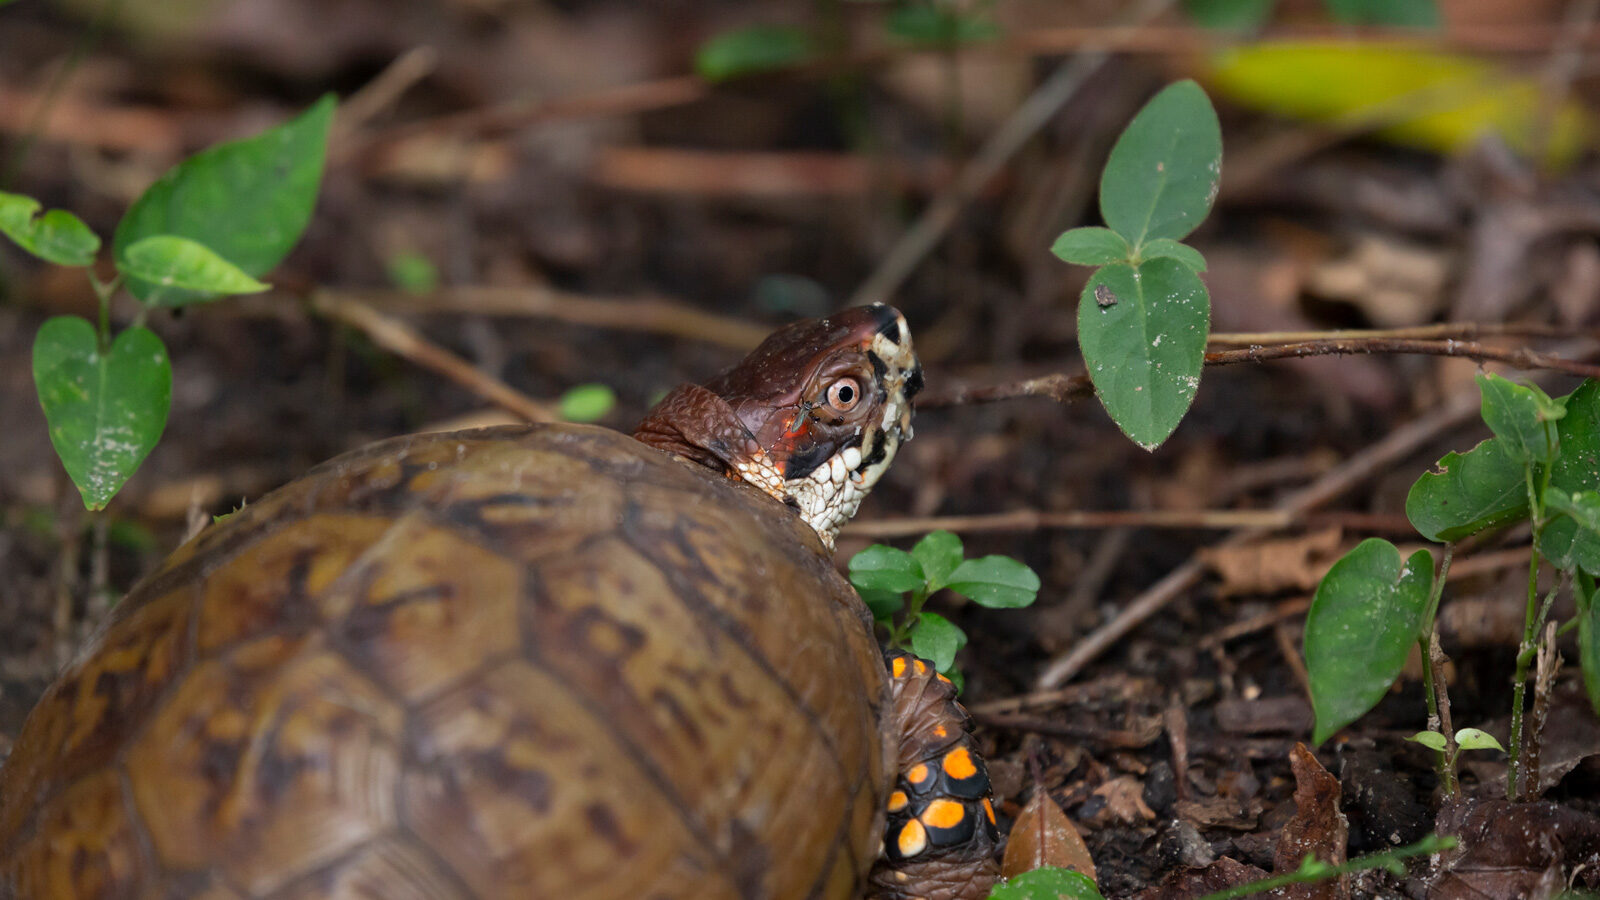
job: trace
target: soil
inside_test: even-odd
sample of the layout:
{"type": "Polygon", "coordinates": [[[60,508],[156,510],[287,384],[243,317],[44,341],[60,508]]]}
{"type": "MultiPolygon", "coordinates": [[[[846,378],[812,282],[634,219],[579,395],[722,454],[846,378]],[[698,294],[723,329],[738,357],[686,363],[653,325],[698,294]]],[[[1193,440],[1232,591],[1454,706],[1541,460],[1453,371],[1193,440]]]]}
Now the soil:
{"type": "MultiPolygon", "coordinates": [[[[507,418],[480,395],[409,360],[311,302],[318,290],[364,302],[525,396],[550,404],[575,385],[606,383],[618,397],[602,423],[626,429],[670,386],[707,377],[739,358],[749,333],[844,305],[1030,91],[1066,61],[1061,48],[949,54],[896,51],[715,86],[685,77],[704,38],[740,24],[809,19],[838,4],[857,39],[881,45],[881,4],[284,0],[124,5],[105,27],[92,24],[96,2],[0,4],[0,186],[76,212],[104,236],[142,187],[189,152],[281,121],[330,90],[346,98],[316,217],[266,295],[148,317],[171,351],[176,383],[165,437],[103,517],[88,517],[53,453],[32,384],[29,346],[46,317],[94,312],[94,296],[80,277],[0,247],[0,752],[56,670],[120,594],[200,524],[341,452],[392,434],[507,418]],[[396,269],[421,257],[440,289],[407,285],[396,269]]],[[[1437,829],[1462,835],[1468,851],[1353,876],[1336,889],[1371,897],[1520,897],[1600,884],[1600,731],[1585,698],[1570,638],[1551,696],[1541,803],[1506,805],[1503,756],[1482,752],[1463,765],[1463,800],[1445,801],[1428,751],[1404,739],[1427,725],[1416,668],[1369,715],[1299,758],[1313,723],[1299,650],[1306,601],[1329,562],[1369,535],[1420,546],[1404,519],[1405,490],[1442,455],[1488,435],[1475,415],[1437,416],[1472,380],[1471,360],[1356,355],[1208,369],[1192,411],[1159,451],[1137,450],[1092,398],[931,404],[919,413],[916,437],[859,515],[860,523],[1031,510],[1190,514],[1179,528],[1148,518],[961,528],[969,555],[1004,553],[1025,560],[1044,580],[1036,606],[988,611],[942,595],[931,602],[972,636],[958,663],[1007,821],[1043,788],[1082,832],[1106,897],[1183,898],[1284,868],[1283,855],[1349,828],[1340,851],[1352,857],[1408,844],[1437,829]],[[1419,421],[1423,435],[1316,506],[1240,543],[1208,511],[1268,511],[1419,421]],[[1170,573],[1199,564],[1199,577],[1050,694],[1039,677],[1170,573]]],[[[1228,154],[1217,210],[1192,242],[1208,256],[1215,331],[1268,332],[1510,321],[1550,326],[1563,338],[1501,341],[1591,359],[1600,318],[1600,161],[1545,173],[1490,145],[1450,157],[1322,132],[1218,101],[1228,154]]],[[[1156,49],[1112,58],[971,201],[890,298],[911,320],[932,394],[1080,370],[1075,306],[1087,272],[1048,253],[1061,230],[1095,223],[1099,166],[1120,128],[1160,84],[1194,72],[1195,59],[1156,49]]],[[[1464,549],[1441,616],[1455,721],[1506,735],[1510,670],[1521,628],[1526,533],[1509,532],[1464,549]]],[[[1110,20],[1122,5],[1101,0],[1012,0],[994,6],[1007,36],[1110,20]]],[[[1576,386],[1569,376],[1540,376],[1552,395],[1576,386]]],[[[870,542],[846,531],[840,561],[870,542]]],[[[1166,34],[1191,27],[1175,13],[1157,24],[1166,34]]],[[[113,310],[120,325],[138,312],[125,296],[113,310]]],[[[920,532],[914,520],[891,543],[907,547],[920,532]]],[[[1579,77],[1571,96],[1592,100],[1595,86],[1579,77]]]]}

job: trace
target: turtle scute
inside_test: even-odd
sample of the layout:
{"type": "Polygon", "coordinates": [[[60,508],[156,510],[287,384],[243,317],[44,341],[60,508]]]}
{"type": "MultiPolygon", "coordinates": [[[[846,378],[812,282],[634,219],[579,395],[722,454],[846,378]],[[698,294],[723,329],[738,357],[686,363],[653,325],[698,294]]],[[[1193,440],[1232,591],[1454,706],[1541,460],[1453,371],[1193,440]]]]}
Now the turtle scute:
{"type": "Polygon", "coordinates": [[[887,681],[860,602],[832,566],[815,533],[777,501],[602,428],[546,425],[388,440],[334,460],[200,533],[132,591],[28,719],[0,776],[0,898],[383,898],[854,897],[879,846],[892,743],[883,737],[887,681]]]}

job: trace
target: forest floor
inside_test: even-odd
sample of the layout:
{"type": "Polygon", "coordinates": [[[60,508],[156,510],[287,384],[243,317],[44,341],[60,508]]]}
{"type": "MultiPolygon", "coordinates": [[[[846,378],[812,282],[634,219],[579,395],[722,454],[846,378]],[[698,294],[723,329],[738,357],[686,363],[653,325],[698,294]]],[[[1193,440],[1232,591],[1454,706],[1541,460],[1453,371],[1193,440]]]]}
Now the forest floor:
{"type": "MultiPolygon", "coordinates": [[[[144,186],[189,152],[282,121],[330,90],[343,97],[321,201],[308,234],[263,295],[150,318],[174,358],[173,413],[161,443],[102,519],[90,520],[52,452],[31,379],[30,342],[47,316],[93,313],[96,298],[81,276],[0,249],[0,753],[54,673],[114,600],[200,523],[364,442],[411,431],[511,419],[479,395],[395,353],[351,308],[389,317],[536,402],[551,403],[576,384],[606,383],[619,398],[602,423],[626,430],[665,389],[727,367],[772,325],[865,299],[890,299],[911,321],[932,395],[1081,369],[1075,307],[1087,273],[1048,252],[1063,229],[1095,223],[1099,167],[1121,127],[1160,84],[1194,73],[1182,39],[1111,57],[955,215],[931,250],[902,257],[898,241],[925,210],[956,198],[955,177],[1034,89],[1095,37],[1082,23],[1112,21],[1124,5],[1107,0],[999,2],[1002,48],[868,54],[866,60],[711,86],[691,76],[696,47],[722,29],[764,21],[805,22],[808,3],[300,0],[124,4],[108,28],[90,26],[91,1],[0,7],[0,186],[76,212],[103,235],[144,186]]],[[[938,517],[956,516],[969,552],[1016,555],[1042,576],[1039,603],[1026,610],[984,610],[941,595],[932,604],[973,636],[958,664],[1007,818],[1042,784],[1083,833],[1106,897],[1180,898],[1281,868],[1284,836],[1305,831],[1291,760],[1313,725],[1299,643],[1308,599],[1329,563],[1366,536],[1421,546],[1403,513],[1406,489],[1444,453],[1482,440],[1472,360],[1364,354],[1208,369],[1189,417],[1156,453],[1135,448],[1093,399],[930,403],[918,413],[916,436],[839,544],[841,562],[877,537],[906,547],[938,517]],[[1141,601],[1154,612],[1117,639],[1085,645],[1141,601]],[[1252,529],[1235,514],[1271,513],[1252,529]]],[[[1499,340],[1591,360],[1600,341],[1600,160],[1544,175],[1491,144],[1452,158],[1317,131],[1219,102],[1227,151],[1220,199],[1194,244],[1206,254],[1215,332],[1273,333],[1454,323],[1532,323],[1559,336],[1499,340]]],[[[1405,739],[1427,724],[1415,668],[1377,708],[1301,761],[1302,788],[1324,768],[1338,780],[1351,857],[1409,843],[1436,829],[1473,836],[1469,855],[1354,877],[1355,896],[1511,898],[1600,885],[1600,731],[1572,661],[1556,676],[1543,743],[1542,803],[1507,805],[1501,754],[1474,754],[1463,763],[1464,800],[1442,805],[1430,753],[1405,739]]],[[[1440,618],[1455,721],[1505,735],[1527,574],[1526,531],[1487,539],[1457,560],[1440,618]]],[[[856,32],[874,29],[875,4],[845,4],[856,32]]],[[[1552,395],[1573,389],[1576,379],[1537,375],[1552,395]]],[[[1156,36],[1187,33],[1183,18],[1168,14],[1156,36]]],[[[1565,4],[1518,6],[1530,18],[1565,4]]]]}

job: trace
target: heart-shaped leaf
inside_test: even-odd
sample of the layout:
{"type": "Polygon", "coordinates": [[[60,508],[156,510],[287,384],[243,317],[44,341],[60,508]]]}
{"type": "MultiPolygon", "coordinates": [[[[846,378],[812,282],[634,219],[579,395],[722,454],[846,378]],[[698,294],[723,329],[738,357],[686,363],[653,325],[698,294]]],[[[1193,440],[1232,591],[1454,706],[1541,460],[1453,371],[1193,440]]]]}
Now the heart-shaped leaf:
{"type": "Polygon", "coordinates": [[[1036,598],[1041,583],[1037,573],[1020,561],[1002,555],[992,555],[961,562],[950,574],[947,585],[953,591],[969,598],[980,605],[991,608],[1019,608],[1031,605],[1036,598]]]}
{"type": "Polygon", "coordinates": [[[102,509],[130,477],[157,442],[165,426],[170,404],[172,376],[166,348],[154,333],[142,327],[131,327],[118,335],[108,352],[101,352],[94,326],[79,317],[63,316],[50,319],[40,328],[33,350],[34,379],[54,447],[89,510],[102,509]]]}
{"type": "Polygon", "coordinates": [[[40,204],[31,197],[0,192],[0,231],[25,250],[46,261],[60,265],[81,267],[92,265],[102,242],[78,217],[69,212],[57,209],[38,215],[40,204]]]}
{"type": "Polygon", "coordinates": [[[911,650],[915,654],[932,662],[936,670],[947,674],[952,666],[957,652],[968,642],[964,631],[944,617],[932,612],[921,612],[910,636],[911,650]]]}
{"type": "Polygon", "coordinates": [[[1556,424],[1565,414],[1564,402],[1552,399],[1537,387],[1516,384],[1497,375],[1479,373],[1476,378],[1480,388],[1482,417],[1513,459],[1526,464],[1544,466],[1553,458],[1558,445],[1556,424]]]}
{"type": "MultiPolygon", "coordinates": [[[[328,95],[297,118],[257,136],[213,147],[180,163],[155,182],[135,202],[119,224],[113,239],[114,258],[124,269],[129,248],[144,239],[168,234],[197,241],[253,278],[264,274],[280,263],[297,242],[311,218],[324,168],[327,139],[336,103],[328,95]]],[[[128,287],[146,305],[177,306],[214,299],[217,293],[162,285],[140,278],[129,278],[128,287]]]]}
{"type": "Polygon", "coordinates": [[[920,589],[924,583],[924,574],[915,558],[904,550],[876,543],[861,551],[851,558],[848,568],[850,581],[859,590],[891,591],[899,593],[920,589]]]}
{"type": "Polygon", "coordinates": [[[1406,738],[1406,740],[1416,742],[1436,751],[1443,752],[1447,747],[1447,742],[1444,735],[1435,731],[1423,731],[1406,738]]]}
{"type": "Polygon", "coordinates": [[[1106,225],[1123,236],[1136,251],[1147,241],[1162,238],[1180,240],[1194,230],[1206,217],[1215,198],[1220,178],[1222,150],[1221,126],[1205,92],[1192,79],[1172,84],[1153,97],[1128,125],[1111,151],[1102,175],[1100,191],[1101,210],[1106,225]]]}
{"type": "Polygon", "coordinates": [[[256,293],[267,290],[269,286],[251,277],[204,245],[190,239],[172,235],[161,235],[142,239],[128,247],[118,261],[119,268],[128,278],[153,285],[160,289],[175,289],[221,295],[256,293]]]}
{"type": "Polygon", "coordinates": [[[1414,484],[1407,496],[1406,511],[1411,523],[1424,537],[1434,541],[1452,541],[1527,516],[1528,504],[1524,467],[1509,455],[1499,438],[1485,440],[1466,454],[1451,452],[1439,461],[1434,472],[1425,473],[1414,484]]]}
{"type": "Polygon", "coordinates": [[[1375,538],[1363,541],[1332,566],[1316,591],[1305,624],[1304,648],[1315,715],[1314,743],[1319,743],[1369,710],[1382,698],[1399,673],[1409,651],[1418,638],[1432,583],[1432,556],[1425,550],[1416,551],[1403,565],[1398,551],[1390,542],[1375,538]]]}
{"type": "Polygon", "coordinates": [[[1192,268],[1173,258],[1163,257],[1143,261],[1137,269],[1127,264],[1107,265],[1096,271],[1085,287],[1079,302],[1079,342],[1089,375],[1104,406],[1118,426],[1137,444],[1149,451],[1157,447],[1172,433],[1192,403],[1198,387],[1210,321],[1209,294],[1192,268]]]}
{"type": "Polygon", "coordinates": [[[964,548],[960,538],[951,532],[941,530],[929,533],[914,546],[911,552],[919,564],[926,580],[925,589],[930,593],[945,586],[951,574],[963,562],[964,548]]]}
{"type": "Polygon", "coordinates": [[[1129,260],[1132,250],[1127,241],[1117,232],[1101,227],[1079,227],[1067,231],[1060,235],[1051,248],[1053,254],[1068,263],[1097,266],[1129,260]]]}

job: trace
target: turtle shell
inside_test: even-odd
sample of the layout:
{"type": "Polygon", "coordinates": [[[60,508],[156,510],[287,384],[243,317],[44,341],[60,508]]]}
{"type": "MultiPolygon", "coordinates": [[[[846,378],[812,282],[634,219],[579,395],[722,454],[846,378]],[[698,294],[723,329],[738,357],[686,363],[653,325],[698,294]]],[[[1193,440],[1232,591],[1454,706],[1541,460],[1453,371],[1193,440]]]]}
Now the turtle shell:
{"type": "Polygon", "coordinates": [[[883,733],[888,683],[866,611],[801,518],[758,491],[598,427],[537,426],[397,438],[342,456],[205,530],[132,591],[29,717],[0,776],[0,890],[22,898],[388,898],[851,897],[876,856],[893,749],[883,733]]]}

